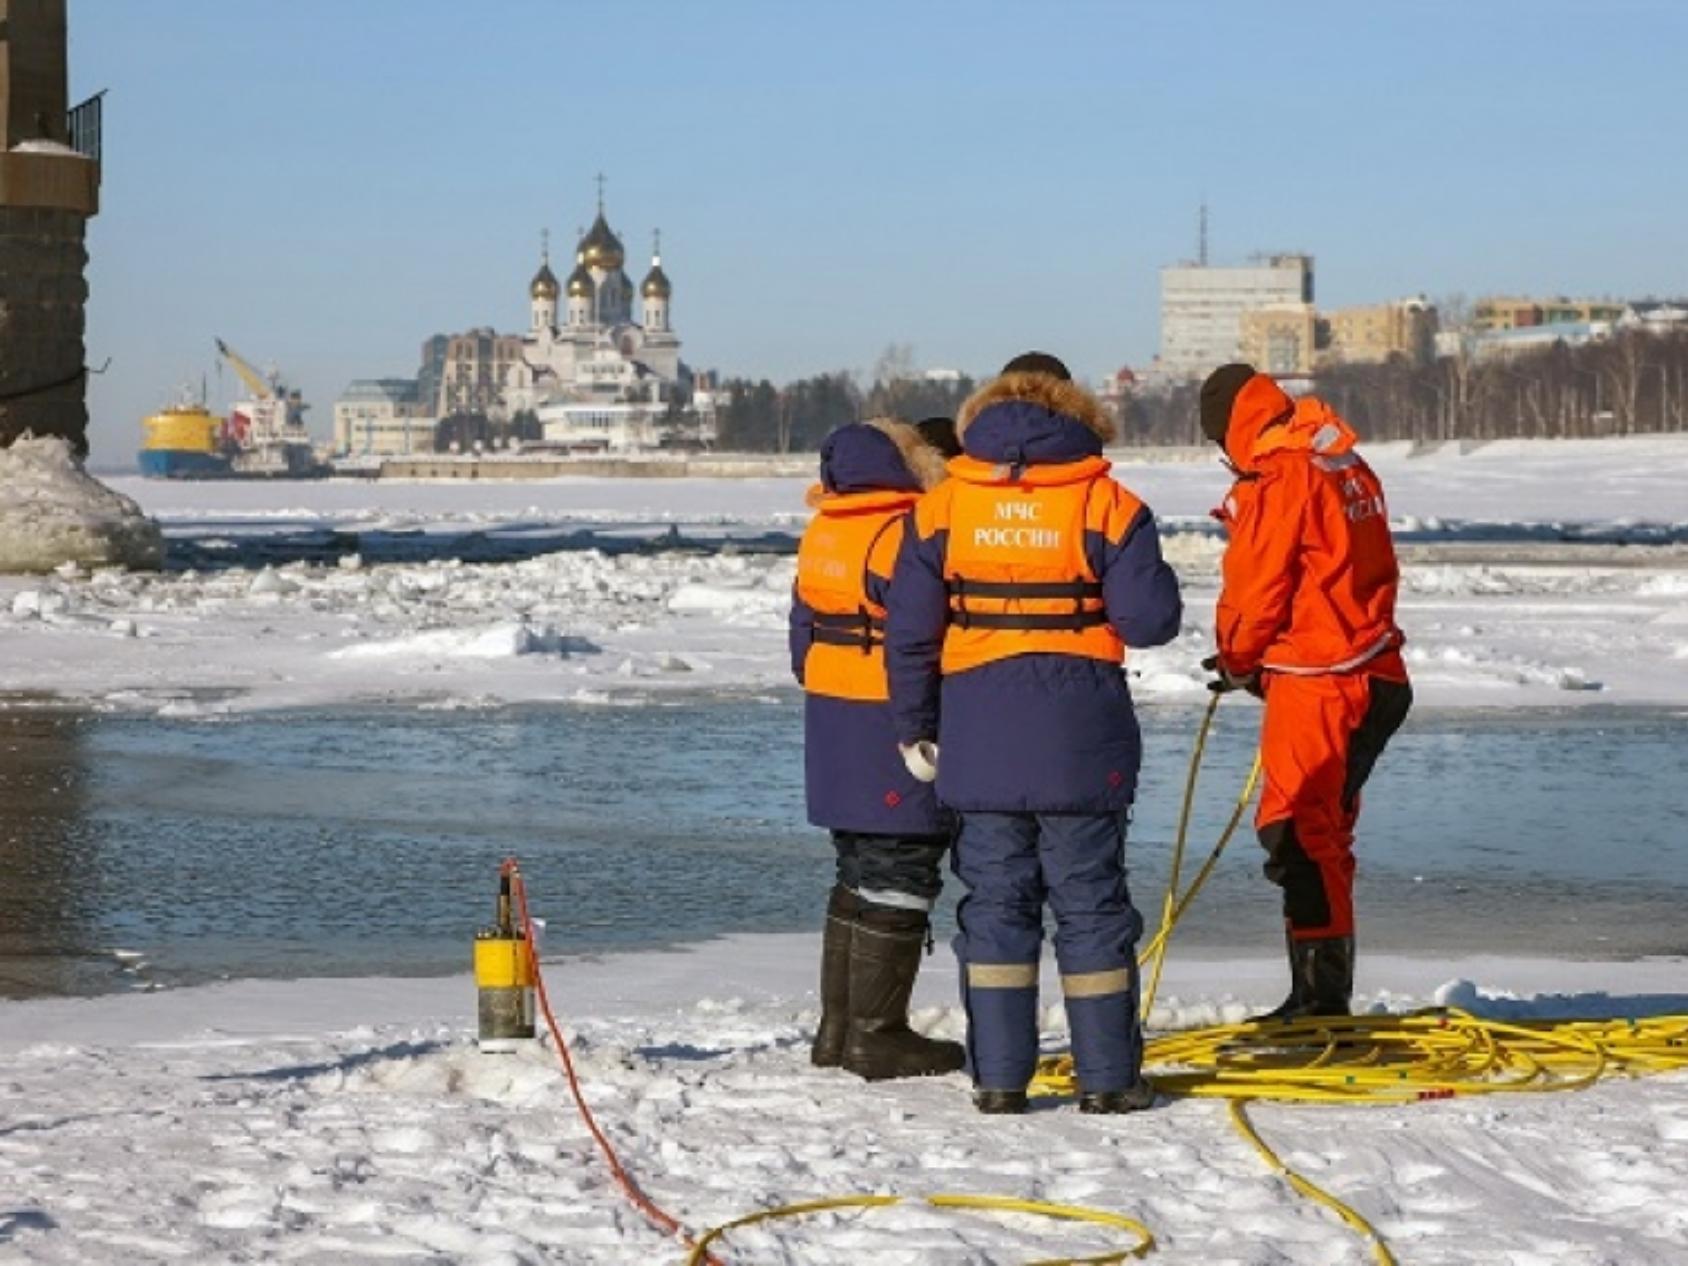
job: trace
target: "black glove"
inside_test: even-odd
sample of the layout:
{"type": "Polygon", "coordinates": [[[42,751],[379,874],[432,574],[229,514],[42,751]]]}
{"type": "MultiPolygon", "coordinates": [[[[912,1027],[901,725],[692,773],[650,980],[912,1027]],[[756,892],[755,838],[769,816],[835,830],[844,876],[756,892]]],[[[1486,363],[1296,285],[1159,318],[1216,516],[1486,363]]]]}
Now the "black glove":
{"type": "Polygon", "coordinates": [[[1215,678],[1208,683],[1207,688],[1214,693],[1222,695],[1240,690],[1245,691],[1258,698],[1263,696],[1258,670],[1242,675],[1233,674],[1223,666],[1218,653],[1201,660],[1201,667],[1216,674],[1215,678]]]}

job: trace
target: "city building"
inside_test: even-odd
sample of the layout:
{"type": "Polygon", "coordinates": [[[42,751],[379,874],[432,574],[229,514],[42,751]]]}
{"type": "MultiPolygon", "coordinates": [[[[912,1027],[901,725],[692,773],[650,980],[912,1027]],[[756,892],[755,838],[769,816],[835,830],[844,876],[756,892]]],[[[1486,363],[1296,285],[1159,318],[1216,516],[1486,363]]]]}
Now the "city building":
{"type": "Polygon", "coordinates": [[[418,377],[419,397],[424,380],[433,388],[431,397],[421,396],[421,402],[427,411],[440,418],[462,413],[492,416],[499,411],[505,395],[517,381],[521,360],[522,336],[499,334],[485,326],[457,334],[435,336],[424,343],[424,362],[418,377]]]}
{"type": "Polygon", "coordinates": [[[1424,364],[1434,357],[1439,323],[1437,309],[1421,296],[1379,304],[1338,309],[1325,316],[1326,331],[1320,364],[1347,364],[1384,363],[1397,356],[1415,364],[1424,364]]]}
{"type": "Polygon", "coordinates": [[[1475,360],[1497,360],[1546,349],[1561,341],[1569,347],[1605,340],[1611,336],[1614,326],[1612,321],[1563,322],[1477,331],[1465,340],[1461,350],[1469,353],[1475,360]]]}
{"type": "Polygon", "coordinates": [[[1244,266],[1210,266],[1204,262],[1171,266],[1161,269],[1161,345],[1152,373],[1167,382],[1200,378],[1222,364],[1240,359],[1243,352],[1243,315],[1256,309],[1287,305],[1310,305],[1314,299],[1314,269],[1312,256],[1302,254],[1278,254],[1261,257],[1244,266]]]}
{"type": "Polygon", "coordinates": [[[334,405],[334,452],[344,456],[388,456],[433,452],[438,420],[424,405],[418,379],[364,379],[351,382],[334,405]]]}
{"type": "Polygon", "coordinates": [[[1313,373],[1322,341],[1320,337],[1321,323],[1312,303],[1275,303],[1244,312],[1240,317],[1241,340],[1239,359],[1277,377],[1303,377],[1313,373]]]}
{"type": "Polygon", "coordinates": [[[1611,300],[1584,300],[1561,297],[1550,298],[1506,297],[1489,296],[1479,299],[1474,308],[1472,326],[1478,332],[1513,330],[1549,324],[1594,324],[1617,321],[1624,315],[1626,304],[1611,300]]]}
{"type": "Polygon", "coordinates": [[[1096,385],[1096,395],[1114,419],[1122,428],[1127,420],[1130,398],[1140,385],[1140,380],[1137,374],[1126,365],[1105,377],[1096,385]]]}
{"type": "Polygon", "coordinates": [[[1620,328],[1658,335],[1688,333],[1688,298],[1664,301],[1654,300],[1637,301],[1628,304],[1618,323],[1620,328]]]}

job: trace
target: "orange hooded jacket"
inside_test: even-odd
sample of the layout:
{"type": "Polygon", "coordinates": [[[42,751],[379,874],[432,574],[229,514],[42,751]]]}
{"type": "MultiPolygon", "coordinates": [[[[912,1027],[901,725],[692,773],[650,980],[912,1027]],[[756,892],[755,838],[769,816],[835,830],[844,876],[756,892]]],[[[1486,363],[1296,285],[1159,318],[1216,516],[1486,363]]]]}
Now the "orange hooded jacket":
{"type": "Polygon", "coordinates": [[[1217,645],[1224,668],[1238,676],[1261,670],[1306,675],[1367,671],[1403,681],[1406,674],[1398,651],[1404,639],[1394,619],[1399,576],[1380,480],[1354,450],[1356,432],[1323,402],[1312,398],[1292,401],[1271,377],[1258,373],[1243,386],[1232,407],[1224,448],[1239,477],[1216,516],[1226,525],[1229,538],[1223,561],[1223,584],[1217,607],[1217,645]]]}

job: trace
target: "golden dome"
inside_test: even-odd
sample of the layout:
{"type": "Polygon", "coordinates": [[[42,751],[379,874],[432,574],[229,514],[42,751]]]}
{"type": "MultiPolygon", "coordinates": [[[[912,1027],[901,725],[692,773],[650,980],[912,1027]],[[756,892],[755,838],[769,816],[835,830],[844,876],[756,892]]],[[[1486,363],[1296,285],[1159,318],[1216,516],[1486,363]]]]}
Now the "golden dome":
{"type": "Polygon", "coordinates": [[[601,209],[580,245],[583,262],[591,269],[612,272],[622,267],[625,257],[623,244],[609,227],[601,209]]]}
{"type": "Polygon", "coordinates": [[[577,258],[577,267],[570,276],[567,285],[568,295],[572,298],[592,298],[594,293],[594,283],[585,263],[585,255],[583,251],[577,258]]]}
{"type": "Polygon", "coordinates": [[[660,257],[655,257],[651,268],[642,282],[641,293],[645,299],[659,299],[666,300],[671,297],[672,289],[670,282],[660,265],[660,257]]]}
{"type": "Polygon", "coordinates": [[[534,277],[530,285],[530,297],[536,300],[544,299],[554,301],[560,293],[559,282],[546,261],[542,263],[541,267],[534,277]]]}

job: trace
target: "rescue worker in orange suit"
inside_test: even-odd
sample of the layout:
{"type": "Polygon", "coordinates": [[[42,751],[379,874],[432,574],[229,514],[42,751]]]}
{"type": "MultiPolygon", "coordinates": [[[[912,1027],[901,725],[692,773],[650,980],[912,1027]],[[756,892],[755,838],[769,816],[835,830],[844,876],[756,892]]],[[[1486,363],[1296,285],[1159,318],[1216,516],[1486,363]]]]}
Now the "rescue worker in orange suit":
{"type": "Polygon", "coordinates": [[[901,421],[882,420],[839,427],[822,444],[819,485],[809,495],[816,513],[800,544],[790,627],[793,672],[806,689],[806,781],[809,819],[831,831],[838,862],[823,934],[821,977],[822,1015],[810,1055],[815,1066],[844,1068],[869,1080],[948,1073],[963,1067],[960,1044],[927,1038],[910,1029],[907,1010],[923,952],[930,945],[929,913],[941,887],[940,864],[949,843],[950,819],[928,786],[914,778],[898,755],[889,711],[883,649],[885,608],[908,514],[924,490],[944,478],[944,455],[926,437],[944,438],[940,419],[928,419],[922,430],[901,421]]]}
{"type": "Polygon", "coordinates": [[[1237,479],[1217,515],[1228,529],[1216,623],[1217,653],[1203,665],[1217,671],[1214,690],[1246,689],[1265,700],[1261,742],[1264,784],[1256,821],[1268,878],[1282,890],[1291,985],[1287,999],[1267,1019],[1349,1014],[1355,961],[1354,836],[1364,786],[1376,761],[1410,710],[1412,697],[1395,610],[1399,576],[1380,480],[1354,449],[1356,432],[1321,400],[1292,400],[1272,378],[1243,363],[1214,370],[1200,390],[1200,419],[1205,435],[1220,445],[1237,479]]]}
{"type": "Polygon", "coordinates": [[[1142,1077],[1135,946],[1143,924],[1129,896],[1124,861],[1125,828],[1140,765],[1140,735],[1122,663],[1126,646],[1162,645],[1179,632],[1182,606],[1176,576],[1162,559],[1155,521],[1148,508],[1112,478],[1102,447],[1115,435],[1111,418],[1053,356],[1028,352],[967,400],[956,421],[965,454],[949,463],[950,478],[920,502],[897,565],[887,620],[887,659],[894,723],[911,769],[935,778],[939,797],[959,818],[951,865],[967,890],[958,908],[958,952],[975,1104],[982,1113],[1023,1113],[1038,1054],[1038,980],[1045,904],[1055,913],[1055,942],[1083,1112],[1130,1112],[1149,1106],[1154,1094],[1142,1077]]]}

